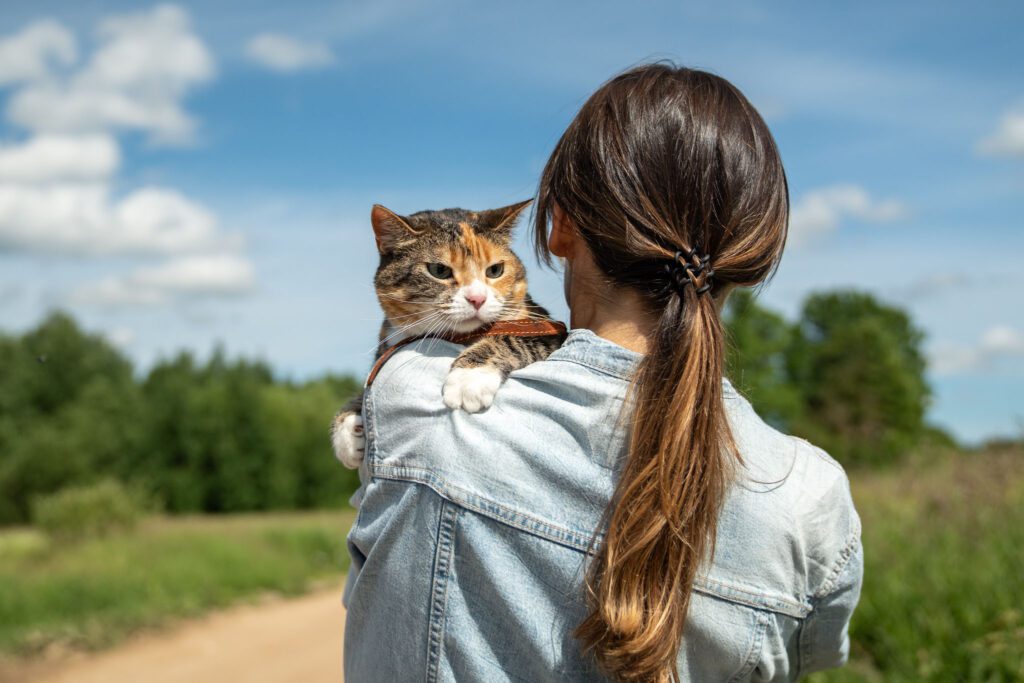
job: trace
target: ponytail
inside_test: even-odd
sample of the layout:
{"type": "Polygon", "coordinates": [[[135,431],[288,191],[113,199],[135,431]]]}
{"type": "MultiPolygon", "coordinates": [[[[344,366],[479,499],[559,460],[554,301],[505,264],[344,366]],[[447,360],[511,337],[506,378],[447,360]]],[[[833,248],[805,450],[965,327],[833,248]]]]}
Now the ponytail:
{"type": "Polygon", "coordinates": [[[695,579],[704,559],[713,553],[718,516],[736,458],[722,404],[723,332],[714,300],[690,287],[674,297],[662,314],[651,348],[638,371],[631,390],[634,413],[629,451],[608,515],[608,528],[591,563],[587,584],[590,613],[575,632],[585,649],[592,650],[603,670],[621,681],[655,681],[678,680],[676,660],[695,579]]]}
{"type": "Polygon", "coordinates": [[[562,136],[544,169],[536,202],[535,247],[542,260],[549,262],[548,225],[557,204],[583,239],[598,269],[612,285],[638,291],[657,323],[630,389],[627,416],[630,429],[628,452],[606,513],[604,534],[596,533],[586,584],[587,616],[574,632],[583,647],[617,681],[678,681],[677,660],[696,578],[713,556],[719,513],[739,460],[725,414],[722,392],[724,335],[717,305],[732,286],[751,286],[766,281],[778,264],[786,236],[789,204],[786,178],[775,142],[759,114],[731,83],[709,73],[655,63],[632,69],[607,82],[590,97],[562,136]]]}

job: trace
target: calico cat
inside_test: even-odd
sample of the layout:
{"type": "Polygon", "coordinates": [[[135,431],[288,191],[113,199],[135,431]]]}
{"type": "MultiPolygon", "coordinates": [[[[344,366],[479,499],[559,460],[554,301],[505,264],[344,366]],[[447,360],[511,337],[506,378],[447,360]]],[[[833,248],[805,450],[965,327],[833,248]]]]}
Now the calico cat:
{"type": "MultiPolygon", "coordinates": [[[[478,213],[460,209],[423,211],[402,217],[380,205],[375,205],[370,216],[381,260],[373,282],[385,317],[380,332],[377,353],[378,358],[399,341],[414,337],[471,333],[497,321],[550,319],[546,310],[535,303],[528,294],[524,266],[509,247],[513,225],[530,201],[478,213]]],[[[471,342],[454,361],[440,397],[449,408],[475,412],[488,409],[498,388],[511,372],[545,358],[564,341],[564,332],[535,336],[487,336],[471,342]]],[[[339,410],[331,425],[331,441],[338,459],[348,467],[357,467],[362,460],[364,444],[361,415],[362,393],[339,410]]]]}

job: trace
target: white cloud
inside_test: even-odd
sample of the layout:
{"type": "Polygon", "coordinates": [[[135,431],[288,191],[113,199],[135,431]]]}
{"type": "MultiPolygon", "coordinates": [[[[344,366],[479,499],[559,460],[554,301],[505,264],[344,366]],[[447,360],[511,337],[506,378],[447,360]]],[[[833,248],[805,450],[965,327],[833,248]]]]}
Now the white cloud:
{"type": "Polygon", "coordinates": [[[170,253],[237,246],[241,243],[238,237],[218,235],[214,216],[204,208],[175,191],[158,188],[144,188],[133,193],[116,204],[115,213],[118,227],[123,231],[126,246],[135,245],[149,245],[151,249],[163,253],[170,253]]]}
{"type": "Polygon", "coordinates": [[[817,189],[806,193],[793,206],[790,216],[790,241],[794,244],[802,244],[836,231],[845,218],[853,218],[868,222],[888,222],[902,218],[908,213],[902,203],[892,200],[878,201],[872,198],[864,188],[856,185],[843,184],[817,189]]]}
{"type": "Polygon", "coordinates": [[[135,129],[151,132],[153,141],[163,143],[182,143],[191,140],[194,133],[195,123],[180,107],[177,102],[160,95],[138,95],[114,89],[95,89],[75,84],[64,86],[46,83],[23,90],[13,96],[8,104],[8,115],[11,121],[30,129],[44,131],[76,132],[106,130],[114,128],[135,129]]]}
{"type": "Polygon", "coordinates": [[[249,259],[236,255],[204,255],[179,258],[158,266],[143,268],[125,276],[115,276],[79,288],[71,297],[75,302],[109,307],[155,306],[192,298],[230,298],[248,294],[254,289],[256,280],[253,267],[249,259]]]}
{"type": "Polygon", "coordinates": [[[335,57],[331,49],[326,43],[301,41],[282,34],[264,33],[253,37],[247,42],[245,50],[247,56],[256,63],[269,69],[280,72],[290,72],[327,66],[335,62],[335,57]]]}
{"type": "Polygon", "coordinates": [[[992,354],[999,356],[1024,356],[1024,334],[1006,326],[998,326],[988,329],[982,339],[982,346],[992,354]]]}
{"type": "Polygon", "coordinates": [[[236,296],[251,290],[255,280],[252,265],[240,254],[241,236],[222,232],[213,213],[173,189],[146,186],[119,197],[112,192],[122,156],[115,134],[127,130],[143,131],[156,141],[187,141],[197,125],[183,108],[183,99],[192,88],[212,77],[215,69],[209,51],[191,29],[186,11],[166,4],[140,13],[108,17],[98,26],[96,50],[78,67],[73,35],[56,22],[40,22],[0,41],[0,83],[16,84],[7,106],[8,120],[32,132],[23,142],[0,144],[0,250],[97,257],[126,254],[176,257],[170,261],[81,287],[71,300],[109,305],[164,304],[183,298],[236,296]]]}
{"type": "Polygon", "coordinates": [[[100,180],[107,178],[116,171],[120,163],[120,154],[116,141],[108,135],[94,134],[79,136],[55,135],[38,135],[20,144],[0,145],[0,183],[13,182],[32,183],[73,180],[77,181],[100,180]]]}
{"type": "Polygon", "coordinates": [[[107,184],[101,182],[51,183],[36,186],[0,183],[0,249],[88,256],[115,254],[171,254],[240,247],[240,236],[219,234],[214,216],[204,208],[175,191],[161,188],[142,188],[117,201],[112,201],[107,184]]]}
{"type": "Polygon", "coordinates": [[[977,344],[968,346],[947,344],[937,347],[931,355],[932,368],[937,374],[944,375],[963,374],[991,368],[998,360],[1011,359],[1024,359],[1024,333],[1004,325],[990,327],[982,336],[977,344]]]}
{"type": "Polygon", "coordinates": [[[995,155],[1024,157],[1024,108],[1004,114],[996,131],[978,143],[978,151],[984,154],[995,155]]]}
{"type": "Polygon", "coordinates": [[[27,26],[17,33],[9,37],[0,39],[0,85],[43,79],[50,75],[54,67],[65,67],[74,63],[77,58],[76,42],[73,35],[63,25],[51,20],[41,20],[27,26]]]}
{"type": "Polygon", "coordinates": [[[181,100],[193,87],[210,79],[214,73],[213,59],[203,42],[192,31],[187,13],[179,7],[164,5],[142,13],[112,17],[101,23],[98,32],[99,46],[82,68],[66,78],[35,79],[13,94],[8,103],[7,114],[11,121],[29,130],[53,132],[81,132],[132,129],[148,132],[154,141],[171,143],[189,141],[194,133],[195,122],[182,108],[181,100]]]}

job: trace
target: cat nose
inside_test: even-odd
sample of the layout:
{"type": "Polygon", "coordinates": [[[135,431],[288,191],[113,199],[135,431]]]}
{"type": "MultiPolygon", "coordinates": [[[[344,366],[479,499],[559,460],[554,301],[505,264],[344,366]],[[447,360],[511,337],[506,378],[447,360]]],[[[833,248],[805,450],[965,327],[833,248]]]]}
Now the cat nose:
{"type": "Polygon", "coordinates": [[[469,303],[478,311],[485,302],[487,297],[486,293],[467,293],[464,296],[469,303]]]}

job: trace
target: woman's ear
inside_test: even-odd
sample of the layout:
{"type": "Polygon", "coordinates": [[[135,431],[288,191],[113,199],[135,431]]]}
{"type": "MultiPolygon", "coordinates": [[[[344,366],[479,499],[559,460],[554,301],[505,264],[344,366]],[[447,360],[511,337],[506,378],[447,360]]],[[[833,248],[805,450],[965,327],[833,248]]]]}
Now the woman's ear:
{"type": "Polygon", "coordinates": [[[551,229],[548,238],[548,247],[550,252],[558,258],[569,258],[574,254],[578,233],[571,219],[558,204],[554,204],[552,211],[551,229]]]}

